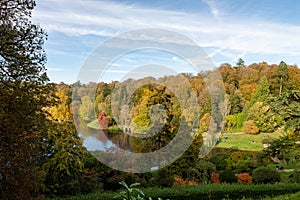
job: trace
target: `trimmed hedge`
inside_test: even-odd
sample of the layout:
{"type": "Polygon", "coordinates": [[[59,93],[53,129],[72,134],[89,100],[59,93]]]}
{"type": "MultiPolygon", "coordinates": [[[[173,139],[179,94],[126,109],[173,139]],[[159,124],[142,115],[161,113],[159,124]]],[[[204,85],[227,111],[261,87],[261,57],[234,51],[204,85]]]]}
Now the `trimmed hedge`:
{"type": "MultiPolygon", "coordinates": [[[[210,184],[206,184],[194,186],[190,186],[173,188],[151,188],[143,189],[143,191],[147,197],[152,197],[152,199],[156,199],[159,197],[163,199],[178,200],[182,200],[213,199],[241,199],[245,198],[260,199],[266,197],[270,197],[294,193],[300,191],[300,184],[274,184],[252,185],[230,184],[222,184],[218,185],[210,184]]],[[[107,194],[109,193],[95,194],[84,195],[66,198],[55,198],[50,200],[111,200],[117,193],[107,194]]]]}
{"type": "Polygon", "coordinates": [[[208,199],[241,199],[246,198],[259,199],[263,198],[267,196],[275,196],[292,193],[298,192],[300,189],[300,184],[278,184],[272,185],[268,184],[264,185],[246,185],[236,184],[226,185],[228,184],[214,185],[210,184],[208,185],[202,185],[185,187],[174,189],[176,188],[164,189],[148,189],[144,191],[145,195],[148,197],[153,197],[155,200],[159,197],[165,199],[176,200],[180,200],[185,199],[185,200],[208,199]]]}

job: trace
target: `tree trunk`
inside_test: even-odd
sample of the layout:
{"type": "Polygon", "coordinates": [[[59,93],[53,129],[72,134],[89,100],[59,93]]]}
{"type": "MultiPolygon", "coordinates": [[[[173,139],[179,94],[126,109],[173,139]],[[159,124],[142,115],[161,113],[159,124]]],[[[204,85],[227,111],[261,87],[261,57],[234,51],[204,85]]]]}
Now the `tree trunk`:
{"type": "Polygon", "coordinates": [[[280,81],[280,89],[279,94],[281,95],[282,94],[283,82],[283,78],[281,76],[280,81]]]}

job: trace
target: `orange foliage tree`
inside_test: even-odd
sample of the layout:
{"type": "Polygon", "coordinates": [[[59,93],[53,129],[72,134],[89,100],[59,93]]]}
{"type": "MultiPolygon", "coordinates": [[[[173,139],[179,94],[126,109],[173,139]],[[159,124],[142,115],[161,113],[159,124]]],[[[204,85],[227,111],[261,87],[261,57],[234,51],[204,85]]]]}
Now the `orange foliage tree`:
{"type": "Polygon", "coordinates": [[[250,173],[240,173],[238,176],[238,181],[239,183],[247,185],[247,184],[251,184],[252,182],[252,177],[248,174],[250,173]]]}
{"type": "Polygon", "coordinates": [[[242,131],[248,134],[255,134],[259,133],[259,129],[255,124],[253,121],[254,120],[250,120],[246,121],[243,125],[242,130],[244,130],[242,131]]]}

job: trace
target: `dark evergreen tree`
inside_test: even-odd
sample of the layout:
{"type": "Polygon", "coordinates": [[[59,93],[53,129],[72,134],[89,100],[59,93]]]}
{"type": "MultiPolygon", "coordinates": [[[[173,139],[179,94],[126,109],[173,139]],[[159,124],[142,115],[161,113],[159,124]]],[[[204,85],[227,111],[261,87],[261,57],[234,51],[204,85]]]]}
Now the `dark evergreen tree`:
{"type": "Polygon", "coordinates": [[[231,115],[239,113],[243,110],[244,100],[243,100],[241,92],[238,90],[234,90],[236,91],[232,91],[232,92],[229,99],[230,105],[230,113],[231,115]]]}
{"type": "Polygon", "coordinates": [[[237,67],[244,67],[245,65],[245,63],[243,59],[241,58],[239,58],[236,64],[237,67]]]}
{"type": "Polygon", "coordinates": [[[280,84],[279,93],[281,95],[283,90],[283,86],[286,81],[288,80],[289,76],[289,74],[287,73],[289,73],[287,65],[284,61],[281,61],[277,70],[277,74],[279,79],[280,84]]]}

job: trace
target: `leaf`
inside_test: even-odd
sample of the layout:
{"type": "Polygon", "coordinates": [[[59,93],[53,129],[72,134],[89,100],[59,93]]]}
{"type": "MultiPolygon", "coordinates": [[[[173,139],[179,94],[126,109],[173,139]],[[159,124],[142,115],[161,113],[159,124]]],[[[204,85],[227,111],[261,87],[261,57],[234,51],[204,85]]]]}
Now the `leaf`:
{"type": "Polygon", "coordinates": [[[129,186],[131,187],[135,187],[140,185],[140,183],[134,183],[129,186]]]}

